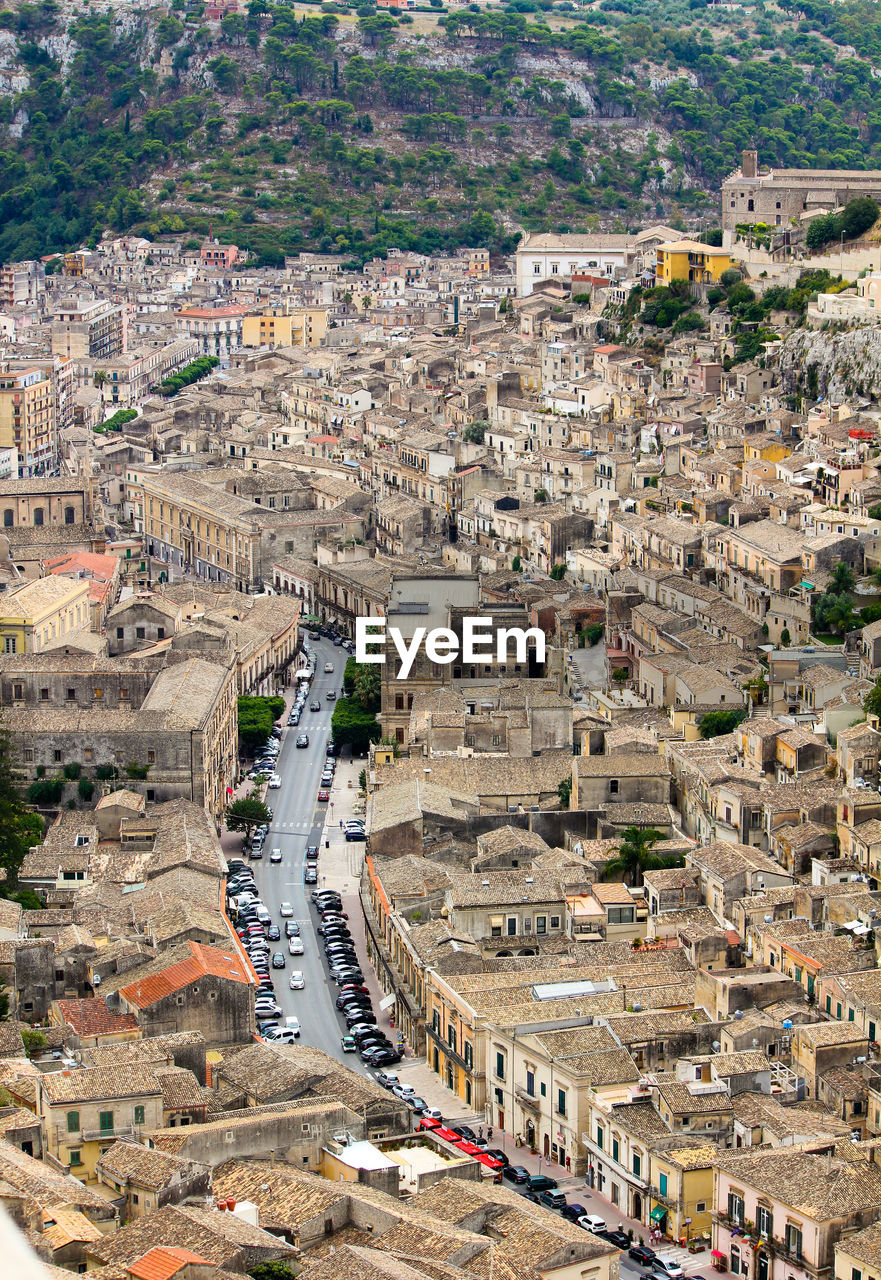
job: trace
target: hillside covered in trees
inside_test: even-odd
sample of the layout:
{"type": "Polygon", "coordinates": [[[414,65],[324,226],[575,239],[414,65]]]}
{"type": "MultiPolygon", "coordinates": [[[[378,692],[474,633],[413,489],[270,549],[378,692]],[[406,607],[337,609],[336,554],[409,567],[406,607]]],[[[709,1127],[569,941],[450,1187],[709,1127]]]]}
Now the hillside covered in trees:
{"type": "Polygon", "coordinates": [[[217,24],[205,21],[202,0],[172,0],[171,10],[41,0],[0,10],[0,260],[34,256],[97,240],[105,230],[204,235],[210,227],[272,264],[301,249],[336,251],[357,262],[393,245],[427,251],[466,243],[510,250],[520,230],[632,229],[660,219],[686,227],[712,226],[717,218],[719,185],[746,146],[757,146],[763,163],[796,167],[881,167],[881,107],[872,71],[881,50],[881,4],[870,0],[784,0],[722,10],[698,0],[602,0],[576,9],[571,0],[513,0],[502,7],[430,7],[412,14],[377,13],[372,5],[277,3],[255,0],[217,24]]]}

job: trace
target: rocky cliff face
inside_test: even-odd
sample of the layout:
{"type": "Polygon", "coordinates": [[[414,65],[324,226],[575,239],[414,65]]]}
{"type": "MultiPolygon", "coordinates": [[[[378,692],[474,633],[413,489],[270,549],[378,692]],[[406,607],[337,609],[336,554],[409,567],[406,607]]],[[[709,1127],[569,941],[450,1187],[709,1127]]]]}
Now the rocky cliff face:
{"type": "Polygon", "coordinates": [[[861,325],[836,333],[807,330],[799,330],[788,337],[781,348],[779,362],[784,388],[791,393],[803,392],[818,398],[842,399],[854,395],[881,398],[881,326],[861,325]]]}

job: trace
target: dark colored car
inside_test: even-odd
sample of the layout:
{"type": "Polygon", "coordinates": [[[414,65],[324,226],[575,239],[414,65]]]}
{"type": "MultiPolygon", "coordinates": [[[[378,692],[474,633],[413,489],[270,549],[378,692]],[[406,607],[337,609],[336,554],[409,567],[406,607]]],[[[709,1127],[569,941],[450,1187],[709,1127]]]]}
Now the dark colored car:
{"type": "Polygon", "coordinates": [[[280,939],[281,933],[279,926],[273,923],[267,927],[266,934],[267,939],[271,941],[276,941],[280,939]]]}
{"type": "Polygon", "coordinates": [[[549,1209],[559,1211],[563,1210],[567,1204],[565,1195],[562,1191],[556,1190],[546,1190],[538,1194],[538,1203],[549,1209]]]}
{"type": "Polygon", "coordinates": [[[544,1174],[535,1174],[528,1177],[528,1189],[533,1192],[539,1193],[558,1189],[558,1184],[556,1180],[544,1174]]]}
{"type": "Polygon", "coordinates": [[[570,1203],[561,1209],[561,1214],[564,1218],[577,1223],[578,1218],[587,1214],[588,1211],[586,1207],[577,1203],[570,1203]]]}
{"type": "Polygon", "coordinates": [[[286,960],[284,954],[281,952],[275,952],[272,957],[272,967],[275,969],[282,969],[286,967],[286,960]]]}
{"type": "Polygon", "coordinates": [[[288,938],[300,936],[300,928],[298,923],[291,919],[285,920],[285,936],[288,938]]]}
{"type": "Polygon", "coordinates": [[[519,1185],[527,1183],[530,1176],[527,1169],[520,1165],[512,1165],[508,1164],[502,1171],[503,1178],[519,1185]]]}
{"type": "Polygon", "coordinates": [[[365,1064],[372,1067],[384,1067],[396,1065],[402,1061],[402,1054],[394,1048],[389,1049],[379,1049],[362,1052],[362,1059],[365,1064]]]}
{"type": "Polygon", "coordinates": [[[321,705],[319,700],[315,699],[310,704],[310,712],[317,712],[321,710],[321,705]]]}
{"type": "Polygon", "coordinates": [[[306,847],[305,856],[307,861],[317,861],[319,854],[318,846],[314,845],[311,845],[306,847]]]}
{"type": "Polygon", "coordinates": [[[510,1161],[503,1151],[499,1149],[493,1149],[487,1148],[484,1153],[498,1161],[501,1165],[505,1166],[509,1165],[510,1161]]]}
{"type": "Polygon", "coordinates": [[[450,1126],[451,1130],[472,1143],[476,1142],[477,1136],[473,1129],[466,1125],[462,1124],[458,1125],[450,1126]]]}
{"type": "Polygon", "coordinates": [[[336,745],[332,742],[328,742],[326,745],[326,757],[330,758],[335,757],[338,753],[336,745]]]}
{"type": "Polygon", "coordinates": [[[632,1244],[628,1249],[628,1256],[644,1267],[651,1267],[657,1255],[654,1250],[643,1244],[632,1244]]]}
{"type": "Polygon", "coordinates": [[[304,884],[313,884],[317,883],[318,873],[313,867],[307,867],[304,874],[304,884]]]}
{"type": "Polygon", "coordinates": [[[631,1242],[630,1238],[625,1232],[613,1229],[595,1233],[600,1237],[610,1242],[620,1249],[629,1249],[631,1242]]]}
{"type": "Polygon", "coordinates": [[[309,745],[309,739],[308,734],[302,733],[297,736],[296,742],[296,746],[298,749],[307,748],[309,745]]]}

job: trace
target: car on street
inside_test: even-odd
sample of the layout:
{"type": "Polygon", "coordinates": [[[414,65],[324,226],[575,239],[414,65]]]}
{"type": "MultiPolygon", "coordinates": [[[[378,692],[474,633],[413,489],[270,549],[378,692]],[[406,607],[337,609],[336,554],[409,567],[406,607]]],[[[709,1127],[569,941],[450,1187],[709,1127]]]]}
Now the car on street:
{"type": "Polygon", "coordinates": [[[304,955],[304,946],[302,940],[297,937],[292,937],[289,941],[289,954],[294,955],[304,955]]]}
{"type": "Polygon", "coordinates": [[[302,990],[305,986],[305,979],[302,971],[293,970],[290,976],[289,984],[290,990],[302,990]]]}
{"type": "Polygon", "coordinates": [[[424,1099],[416,1095],[408,1095],[404,1100],[409,1108],[419,1115],[424,1114],[427,1108],[427,1104],[424,1099]]]}
{"type": "Polygon", "coordinates": [[[328,802],[330,798],[329,793],[326,789],[322,789],[318,791],[317,798],[318,802],[324,803],[328,802]]]}
{"type": "Polygon", "coordinates": [[[681,1280],[684,1274],[683,1269],[675,1257],[667,1254],[658,1254],[652,1263],[653,1275],[668,1280],[681,1280]]]}
{"type": "Polygon", "coordinates": [[[314,867],[307,867],[304,874],[304,884],[313,884],[317,883],[318,876],[317,871],[314,867]]]}
{"type": "Polygon", "coordinates": [[[608,1241],[620,1249],[629,1249],[631,1241],[629,1236],[623,1230],[615,1229],[609,1229],[605,1231],[596,1233],[599,1237],[608,1241]]]}
{"type": "MultiPolygon", "coordinates": [[[[287,938],[300,937],[300,927],[298,922],[292,919],[286,919],[284,932],[287,938]]],[[[282,910],[281,915],[290,915],[290,912],[286,913],[282,910]]],[[[282,907],[288,906],[291,904],[283,903],[282,907]]]]}
{"type": "Polygon", "coordinates": [[[461,1137],[473,1143],[477,1141],[477,1136],[473,1129],[464,1124],[450,1126],[451,1130],[456,1133],[461,1137]]]}
{"type": "Polygon", "coordinates": [[[403,1099],[408,1095],[415,1095],[415,1089],[412,1085],[398,1083],[391,1088],[394,1095],[402,1099],[403,1099]]]}
{"type": "Polygon", "coordinates": [[[252,860],[262,859],[263,855],[263,846],[262,843],[256,844],[251,847],[249,855],[252,860]]]}
{"type": "MultiPolygon", "coordinates": [[[[485,1154],[498,1161],[501,1165],[506,1166],[510,1163],[509,1159],[501,1149],[489,1148],[485,1150],[485,1154]]],[[[432,1111],[425,1114],[430,1118],[441,1118],[433,1116],[432,1111]]]]}
{"type": "Polygon", "coordinates": [[[533,1192],[542,1192],[550,1190],[555,1190],[559,1187],[556,1180],[544,1174],[534,1174],[529,1177],[528,1184],[528,1189],[533,1192]]]}
{"type": "Polygon", "coordinates": [[[317,861],[319,856],[319,850],[317,845],[307,845],[305,852],[305,857],[307,861],[317,861]]]}
{"type": "Polygon", "coordinates": [[[296,743],[296,747],[299,749],[308,748],[309,744],[309,737],[307,733],[302,733],[297,736],[296,743]]]}
{"type": "MultiPolygon", "coordinates": [[[[287,901],[283,901],[280,905],[279,912],[281,918],[288,919],[293,916],[293,908],[291,903],[287,901]]],[[[287,932],[287,925],[286,927],[286,934],[287,932]]]]}
{"type": "Polygon", "coordinates": [[[332,674],[334,670],[334,664],[331,662],[326,662],[324,665],[324,674],[332,674]]]}
{"type": "Polygon", "coordinates": [[[578,1203],[567,1203],[561,1210],[561,1215],[568,1220],[577,1223],[578,1219],[587,1213],[586,1207],[578,1203]]]}
{"type": "Polygon", "coordinates": [[[594,1214],[586,1214],[577,1220],[577,1224],[584,1229],[592,1233],[597,1234],[606,1230],[606,1222],[601,1216],[594,1214]]]}
{"type": "Polygon", "coordinates": [[[272,969],[282,969],[286,967],[286,959],[283,952],[278,951],[272,954],[272,969]]]}
{"type": "Polygon", "coordinates": [[[280,864],[282,861],[282,852],[280,848],[276,847],[272,849],[270,856],[270,864],[280,864]]]}
{"type": "Polygon", "coordinates": [[[546,1208],[557,1211],[563,1210],[567,1204],[565,1195],[562,1191],[556,1190],[546,1190],[538,1194],[537,1198],[537,1202],[546,1208]]]}
{"type": "Polygon", "coordinates": [[[300,1035],[299,1029],[295,1029],[288,1026],[271,1028],[266,1030],[263,1035],[263,1039],[271,1043],[293,1043],[300,1035]]]}
{"type": "Polygon", "coordinates": [[[280,1016],[282,1012],[280,1005],[271,997],[258,996],[255,1002],[255,1014],[258,1020],[264,1018],[272,1016],[280,1016]]]}
{"type": "Polygon", "coordinates": [[[628,1250],[628,1256],[633,1260],[645,1267],[652,1267],[657,1257],[656,1252],[646,1245],[637,1243],[630,1246],[628,1250]]]}
{"type": "Polygon", "coordinates": [[[282,778],[275,772],[270,778],[268,785],[270,789],[280,789],[282,785],[282,778]]]}
{"type": "Polygon", "coordinates": [[[367,1065],[375,1068],[399,1064],[402,1060],[402,1054],[394,1048],[384,1049],[378,1049],[362,1052],[362,1061],[367,1065]]]}
{"type": "Polygon", "coordinates": [[[523,1165],[509,1165],[503,1169],[502,1174],[503,1178],[518,1185],[522,1185],[526,1183],[530,1176],[528,1171],[523,1165]]]}
{"type": "Polygon", "coordinates": [[[344,1053],[353,1053],[357,1051],[357,1046],[355,1041],[351,1035],[345,1035],[341,1037],[341,1048],[344,1053]]]}
{"type": "Polygon", "coordinates": [[[382,1087],[390,1090],[395,1085],[399,1083],[399,1077],[394,1073],[388,1073],[380,1071],[375,1074],[375,1078],[378,1084],[382,1087]]]}
{"type": "Polygon", "coordinates": [[[266,930],[266,936],[269,941],[278,941],[281,936],[281,932],[279,926],[275,924],[269,924],[266,930]]]}
{"type": "Polygon", "coordinates": [[[310,712],[316,712],[320,711],[321,707],[320,700],[315,699],[310,702],[310,712]]]}
{"type": "Polygon", "coordinates": [[[325,693],[326,700],[330,701],[335,700],[337,695],[335,689],[330,689],[325,693]]]}
{"type": "Polygon", "coordinates": [[[366,841],[366,833],[364,827],[347,827],[345,830],[345,839],[347,842],[362,841],[366,841]]]}

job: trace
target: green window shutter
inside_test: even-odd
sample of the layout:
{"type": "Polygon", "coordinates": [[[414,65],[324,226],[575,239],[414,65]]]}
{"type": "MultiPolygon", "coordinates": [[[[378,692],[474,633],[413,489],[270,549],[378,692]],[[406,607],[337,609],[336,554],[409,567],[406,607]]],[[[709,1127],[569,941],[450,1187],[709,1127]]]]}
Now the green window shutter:
{"type": "Polygon", "coordinates": [[[80,1119],[78,1111],[69,1111],[67,1114],[67,1129],[69,1133],[78,1133],[80,1129],[80,1119]]]}
{"type": "Polygon", "coordinates": [[[103,1132],[113,1131],[114,1126],[114,1115],[113,1111],[103,1111],[99,1113],[99,1130],[103,1132]]]}

